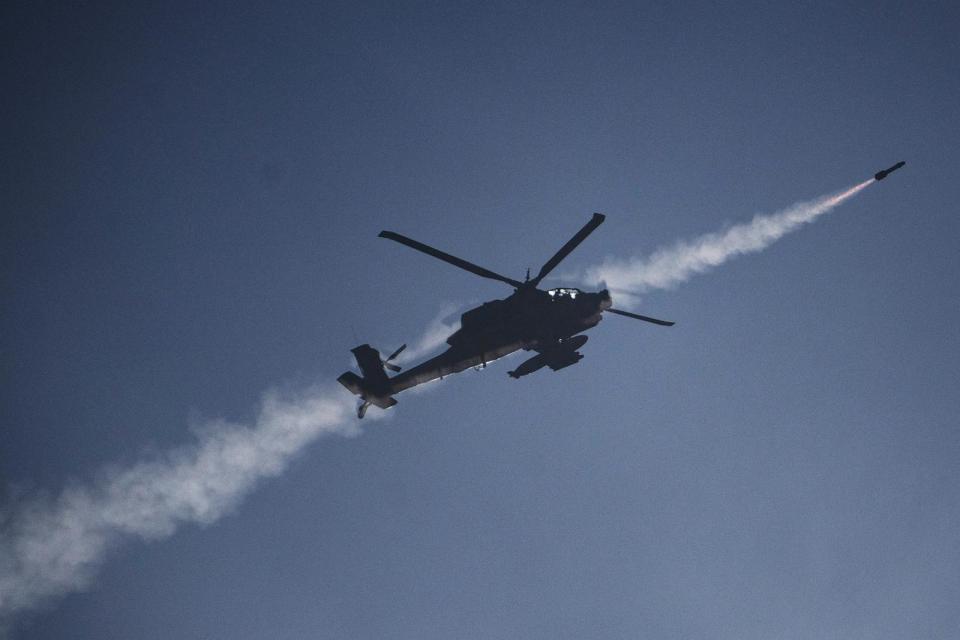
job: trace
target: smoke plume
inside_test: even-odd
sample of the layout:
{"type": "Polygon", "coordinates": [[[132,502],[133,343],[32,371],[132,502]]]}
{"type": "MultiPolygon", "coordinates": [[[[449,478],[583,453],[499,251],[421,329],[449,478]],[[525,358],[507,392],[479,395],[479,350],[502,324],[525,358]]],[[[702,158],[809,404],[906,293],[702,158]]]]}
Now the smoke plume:
{"type": "Polygon", "coordinates": [[[398,357],[398,363],[405,364],[418,360],[425,356],[429,355],[438,348],[446,344],[446,339],[460,328],[460,318],[457,312],[465,305],[459,304],[445,304],[429,324],[427,328],[417,342],[413,344],[398,357]]]}
{"type": "MultiPolygon", "coordinates": [[[[69,487],[54,497],[22,499],[0,512],[0,633],[13,616],[87,585],[108,551],[126,539],[156,539],[168,537],[184,524],[210,525],[228,512],[263,479],[281,474],[296,454],[323,435],[351,436],[359,433],[350,397],[338,389],[316,388],[297,394],[269,393],[264,397],[257,418],[248,425],[214,421],[201,426],[196,443],[100,475],[96,481],[69,487]]],[[[755,218],[751,222],[662,249],[645,258],[610,260],[588,271],[586,280],[605,283],[611,288],[638,291],[671,288],[738,255],[760,251],[784,235],[832,210],[872,183],[870,179],[843,192],[755,218]]],[[[437,348],[458,326],[458,319],[448,320],[455,308],[446,308],[435,318],[419,342],[402,355],[404,361],[414,360],[437,348]]]]}
{"type": "Polygon", "coordinates": [[[233,424],[220,420],[201,425],[196,443],[109,473],[88,484],[69,487],[53,498],[30,498],[0,512],[0,632],[14,614],[37,607],[55,597],[85,587],[110,548],[128,538],[155,539],[170,537],[182,524],[212,524],[236,505],[260,480],[280,474],[299,451],[324,434],[352,435],[358,433],[350,396],[337,389],[319,388],[296,394],[268,393],[263,399],[257,418],[249,425],[233,424]]]}
{"type": "MultiPolygon", "coordinates": [[[[697,274],[703,273],[738,255],[761,251],[785,235],[829,212],[855,195],[875,181],[870,179],[839,193],[811,201],[798,203],[772,214],[755,216],[749,223],[735,225],[724,231],[706,234],[690,241],[682,241],[670,247],[657,250],[650,256],[625,260],[608,259],[601,265],[588,270],[584,279],[591,284],[605,283],[612,291],[642,293],[648,290],[673,288],[697,274]]],[[[630,301],[632,296],[620,294],[617,298],[618,302],[630,301]]]]}

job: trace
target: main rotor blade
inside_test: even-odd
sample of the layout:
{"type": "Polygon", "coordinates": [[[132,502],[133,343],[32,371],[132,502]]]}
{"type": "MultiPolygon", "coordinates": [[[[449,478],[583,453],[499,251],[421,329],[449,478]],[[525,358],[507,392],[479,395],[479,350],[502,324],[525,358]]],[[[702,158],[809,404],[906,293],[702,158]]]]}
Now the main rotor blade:
{"type": "Polygon", "coordinates": [[[434,248],[402,235],[389,231],[381,231],[379,237],[386,238],[402,244],[482,277],[500,281],[517,288],[522,286],[521,282],[506,277],[434,248]]]}
{"type": "Polygon", "coordinates": [[[611,308],[609,308],[604,311],[616,314],[664,326],[673,326],[675,323],[671,321],[667,321],[654,318],[620,310],[611,308]]]}
{"type": "Polygon", "coordinates": [[[594,213],[590,221],[582,228],[551,258],[545,263],[538,274],[530,283],[532,286],[536,287],[544,277],[548,274],[591,233],[605,220],[605,215],[598,213],[594,213]]]}

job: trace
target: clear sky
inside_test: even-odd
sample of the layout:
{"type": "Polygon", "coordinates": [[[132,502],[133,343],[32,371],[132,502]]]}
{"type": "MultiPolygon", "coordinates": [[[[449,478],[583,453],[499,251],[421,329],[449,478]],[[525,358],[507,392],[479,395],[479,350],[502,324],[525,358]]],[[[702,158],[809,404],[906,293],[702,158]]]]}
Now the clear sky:
{"type": "Polygon", "coordinates": [[[638,311],[678,322],[669,329],[609,316],[592,332],[579,365],[513,380],[506,375],[517,359],[448,379],[428,393],[401,395],[388,420],[365,421],[359,438],[324,437],[300,452],[285,472],[258,485],[225,516],[206,526],[186,524],[164,539],[112,545],[86,589],[56,597],[12,622],[15,637],[165,638],[943,638],[960,636],[960,375],[960,162],[960,14],[952,3],[389,3],[161,3],[21,3],[0,8],[0,208],[0,482],[7,529],[19,508],[194,442],[197,426],[215,418],[251,423],[263,392],[330,382],[352,364],[348,349],[366,341],[386,350],[417,339],[442,308],[462,309],[511,291],[376,237],[381,228],[402,232],[517,279],[534,270],[597,210],[608,219],[555,273],[571,276],[610,257],[629,258],[848,187],[903,158],[907,167],[759,254],[739,258],[676,288],[645,294],[638,311]]]}

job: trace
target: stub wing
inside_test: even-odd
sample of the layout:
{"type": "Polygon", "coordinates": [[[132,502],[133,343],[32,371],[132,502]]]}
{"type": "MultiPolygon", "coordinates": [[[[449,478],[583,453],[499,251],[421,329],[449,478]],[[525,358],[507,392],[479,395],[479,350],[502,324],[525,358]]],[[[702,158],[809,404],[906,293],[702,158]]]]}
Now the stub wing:
{"type": "Polygon", "coordinates": [[[577,350],[585,344],[588,338],[584,335],[580,335],[546,346],[534,348],[539,354],[521,363],[516,369],[507,373],[514,378],[519,378],[537,371],[544,367],[548,367],[555,371],[568,367],[580,361],[584,357],[577,350]]]}

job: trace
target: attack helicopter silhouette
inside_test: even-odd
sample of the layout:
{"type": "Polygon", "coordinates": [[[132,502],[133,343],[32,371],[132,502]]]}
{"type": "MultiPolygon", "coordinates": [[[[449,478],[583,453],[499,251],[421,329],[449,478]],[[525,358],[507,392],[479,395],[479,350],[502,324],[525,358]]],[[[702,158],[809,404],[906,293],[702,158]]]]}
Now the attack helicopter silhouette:
{"type": "Polygon", "coordinates": [[[671,322],[612,308],[612,301],[608,290],[585,292],[575,288],[538,289],[540,282],[605,220],[605,216],[596,212],[589,222],[548,260],[532,280],[528,275],[522,283],[394,232],[382,231],[379,236],[399,243],[482,277],[499,281],[514,287],[514,293],[506,298],[487,302],[462,314],[460,328],[447,338],[448,350],[400,374],[401,368],[392,362],[407,346],[402,346],[384,359],[369,343],[351,349],[362,375],[349,371],[338,377],[338,382],[361,398],[357,416],[362,419],[370,404],[385,410],[397,403],[393,395],[421,384],[473,367],[482,367],[517,350],[536,351],[535,355],[507,373],[514,378],[519,378],[546,367],[556,371],[577,363],[584,357],[578,351],[589,337],[579,334],[597,325],[605,312],[664,326],[673,326],[671,322]],[[397,374],[391,378],[386,372],[387,368],[397,374]]]}

